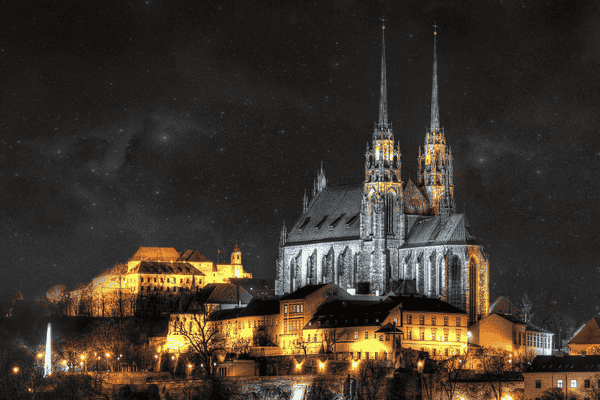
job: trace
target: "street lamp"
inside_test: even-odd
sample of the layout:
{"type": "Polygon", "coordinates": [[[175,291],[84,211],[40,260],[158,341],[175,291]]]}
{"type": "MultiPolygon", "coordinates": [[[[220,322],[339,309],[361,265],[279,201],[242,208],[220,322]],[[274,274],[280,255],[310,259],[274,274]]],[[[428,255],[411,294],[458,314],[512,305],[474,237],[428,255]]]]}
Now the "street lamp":
{"type": "Polygon", "coordinates": [[[110,371],[109,366],[109,359],[110,355],[111,354],[107,353],[104,355],[106,356],[107,366],[107,370],[110,371]]]}
{"type": "Polygon", "coordinates": [[[19,368],[16,366],[13,368],[13,372],[16,374],[19,372],[19,368]]]}

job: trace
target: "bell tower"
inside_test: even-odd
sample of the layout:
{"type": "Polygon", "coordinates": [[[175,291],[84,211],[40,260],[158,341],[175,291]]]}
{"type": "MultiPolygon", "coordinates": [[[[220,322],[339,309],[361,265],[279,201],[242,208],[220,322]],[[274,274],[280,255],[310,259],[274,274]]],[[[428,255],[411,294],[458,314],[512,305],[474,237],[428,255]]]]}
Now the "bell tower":
{"type": "Polygon", "coordinates": [[[401,175],[401,154],[399,146],[395,145],[394,136],[392,126],[388,121],[386,69],[385,56],[385,26],[382,26],[382,58],[379,112],[379,120],[375,125],[371,145],[367,144],[365,168],[365,179],[361,209],[361,239],[370,241],[370,255],[363,254],[363,275],[361,280],[370,282],[370,293],[378,291],[382,293],[390,276],[389,257],[388,247],[400,246],[404,239],[404,214],[403,195],[401,175]],[[366,270],[370,271],[369,277],[366,270]]]}
{"type": "Polygon", "coordinates": [[[431,115],[430,126],[426,133],[423,153],[419,147],[417,186],[422,187],[427,197],[429,204],[429,213],[434,215],[440,213],[440,204],[446,191],[449,191],[449,197],[454,198],[454,192],[452,166],[452,158],[451,151],[446,145],[444,130],[440,125],[439,120],[437,67],[436,39],[437,35],[437,26],[434,24],[434,46],[433,69],[433,77],[431,107],[431,115]]]}

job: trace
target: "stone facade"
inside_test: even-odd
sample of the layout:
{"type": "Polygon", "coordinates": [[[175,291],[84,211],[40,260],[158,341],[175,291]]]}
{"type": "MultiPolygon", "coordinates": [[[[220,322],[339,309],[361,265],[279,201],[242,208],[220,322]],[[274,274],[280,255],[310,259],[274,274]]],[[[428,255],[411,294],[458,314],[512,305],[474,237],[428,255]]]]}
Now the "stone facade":
{"type": "Polygon", "coordinates": [[[379,120],[375,125],[371,144],[367,146],[365,166],[365,179],[362,184],[328,187],[322,165],[315,183],[312,199],[304,198],[302,214],[289,231],[284,225],[280,238],[278,258],[276,268],[276,295],[290,293],[306,285],[334,283],[351,293],[373,294],[377,295],[389,292],[391,283],[415,281],[418,294],[440,298],[468,312],[470,324],[488,314],[489,307],[489,261],[481,246],[477,243],[464,214],[456,212],[454,201],[453,159],[439,120],[437,93],[437,62],[434,49],[434,73],[431,122],[425,136],[424,150],[419,149],[419,167],[416,183],[409,179],[406,183],[401,180],[401,154],[399,146],[395,144],[394,133],[387,117],[387,93],[384,49],[382,60],[381,94],[379,120]]]}

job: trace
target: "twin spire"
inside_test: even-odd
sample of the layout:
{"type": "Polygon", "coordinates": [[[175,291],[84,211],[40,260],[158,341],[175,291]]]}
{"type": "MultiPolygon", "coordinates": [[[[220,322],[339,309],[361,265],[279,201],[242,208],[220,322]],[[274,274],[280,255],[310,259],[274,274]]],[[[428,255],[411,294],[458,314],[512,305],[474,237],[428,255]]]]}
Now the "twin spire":
{"type": "MultiPolygon", "coordinates": [[[[379,111],[379,128],[384,129],[387,127],[388,123],[387,94],[386,69],[385,54],[385,25],[382,25],[382,58],[381,62],[382,66],[381,75],[380,100],[379,111]]],[[[383,23],[386,21],[382,19],[383,23]]]]}

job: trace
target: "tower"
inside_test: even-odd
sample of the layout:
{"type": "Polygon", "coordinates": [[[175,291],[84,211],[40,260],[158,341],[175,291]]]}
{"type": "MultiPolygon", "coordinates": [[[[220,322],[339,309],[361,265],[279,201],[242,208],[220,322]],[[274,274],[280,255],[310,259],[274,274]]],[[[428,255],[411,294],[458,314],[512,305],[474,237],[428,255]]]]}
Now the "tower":
{"type": "Polygon", "coordinates": [[[433,75],[430,125],[426,132],[423,153],[419,147],[417,185],[423,189],[429,203],[429,213],[434,215],[440,212],[440,205],[445,192],[450,191],[449,195],[453,198],[454,192],[452,170],[452,158],[450,150],[446,145],[444,130],[440,125],[439,118],[438,93],[437,68],[437,53],[436,48],[437,26],[434,25],[434,42],[433,75]]]}
{"type": "Polygon", "coordinates": [[[395,146],[394,137],[392,127],[388,122],[385,47],[385,26],[382,26],[382,47],[379,119],[374,128],[371,145],[367,144],[365,170],[365,179],[361,207],[361,227],[360,236],[362,240],[369,240],[368,250],[362,252],[361,263],[358,280],[359,284],[369,282],[370,288],[359,288],[360,291],[374,292],[378,290],[383,291],[390,275],[388,247],[399,247],[404,239],[403,196],[401,173],[401,154],[399,146],[395,146]]]}

